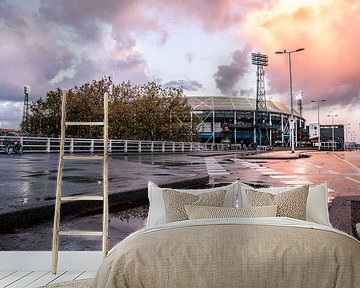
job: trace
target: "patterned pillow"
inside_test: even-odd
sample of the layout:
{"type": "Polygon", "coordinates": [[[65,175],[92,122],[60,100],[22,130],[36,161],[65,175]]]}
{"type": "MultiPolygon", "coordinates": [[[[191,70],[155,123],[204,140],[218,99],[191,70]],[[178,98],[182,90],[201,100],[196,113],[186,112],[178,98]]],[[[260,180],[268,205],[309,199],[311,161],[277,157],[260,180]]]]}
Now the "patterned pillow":
{"type": "Polygon", "coordinates": [[[277,216],[284,217],[288,217],[302,220],[306,220],[306,209],[309,186],[307,185],[305,186],[299,187],[289,191],[281,193],[275,195],[270,193],[259,192],[252,190],[246,190],[247,195],[250,206],[261,206],[278,205],[277,216]]]}
{"type": "Polygon", "coordinates": [[[226,192],[225,190],[220,190],[212,192],[196,195],[190,194],[168,189],[163,190],[163,196],[165,207],[165,214],[166,222],[172,222],[185,220],[189,219],[187,215],[185,210],[184,205],[194,205],[217,206],[219,207],[224,205],[224,201],[226,192]]]}
{"type": "Polygon", "coordinates": [[[216,218],[239,218],[262,217],[276,217],[277,211],[277,205],[271,206],[254,207],[244,208],[218,207],[203,206],[185,205],[185,209],[189,219],[193,219],[216,218]]]}

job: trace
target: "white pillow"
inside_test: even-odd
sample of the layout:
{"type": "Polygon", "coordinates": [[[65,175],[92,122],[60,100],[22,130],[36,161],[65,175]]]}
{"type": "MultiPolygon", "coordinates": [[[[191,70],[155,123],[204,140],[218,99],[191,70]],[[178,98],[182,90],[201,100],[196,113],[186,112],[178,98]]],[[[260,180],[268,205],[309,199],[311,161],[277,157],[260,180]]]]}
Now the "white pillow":
{"type": "MultiPolygon", "coordinates": [[[[159,224],[166,223],[165,212],[165,208],[162,191],[170,188],[160,188],[155,184],[149,181],[148,186],[148,196],[150,205],[149,210],[146,227],[151,227],[159,224]]],[[[237,182],[232,183],[232,184],[225,186],[207,189],[196,189],[192,190],[188,189],[172,189],[180,192],[184,192],[195,195],[199,195],[203,193],[207,193],[222,190],[226,191],[224,203],[224,207],[234,207],[237,199],[241,200],[241,196],[239,192],[245,191],[245,186],[247,189],[251,188],[250,186],[237,182]]]]}
{"type": "MultiPolygon", "coordinates": [[[[307,201],[306,212],[306,220],[312,222],[332,227],[329,219],[328,202],[328,188],[327,183],[325,183],[315,186],[309,186],[309,192],[307,201]]],[[[295,187],[288,186],[283,187],[279,187],[261,188],[255,190],[259,192],[264,192],[268,193],[277,194],[288,191],[293,189],[295,187]]],[[[246,194],[245,192],[241,192],[242,196],[242,201],[239,200],[240,207],[249,207],[246,194]]]]}

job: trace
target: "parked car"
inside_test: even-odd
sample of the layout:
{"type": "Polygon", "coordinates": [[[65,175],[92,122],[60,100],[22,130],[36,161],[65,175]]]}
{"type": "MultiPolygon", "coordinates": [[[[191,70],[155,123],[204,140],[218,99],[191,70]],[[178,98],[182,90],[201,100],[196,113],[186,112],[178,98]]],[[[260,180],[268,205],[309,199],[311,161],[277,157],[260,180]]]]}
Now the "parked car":
{"type": "Polygon", "coordinates": [[[16,154],[22,154],[23,152],[23,148],[20,140],[20,136],[15,132],[10,132],[6,133],[1,137],[2,147],[4,151],[7,154],[11,154],[9,153],[14,152],[16,154]]]}

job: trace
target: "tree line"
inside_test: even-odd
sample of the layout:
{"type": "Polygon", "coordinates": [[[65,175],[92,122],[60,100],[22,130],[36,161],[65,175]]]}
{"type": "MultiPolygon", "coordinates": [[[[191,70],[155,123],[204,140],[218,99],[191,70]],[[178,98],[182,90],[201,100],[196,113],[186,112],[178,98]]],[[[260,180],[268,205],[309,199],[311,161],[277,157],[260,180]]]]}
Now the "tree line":
{"type": "MultiPolygon", "coordinates": [[[[185,141],[196,140],[198,136],[197,127],[199,120],[191,117],[191,108],[181,88],[163,88],[153,81],[142,85],[135,85],[130,82],[115,84],[110,76],[100,80],[96,80],[68,90],[66,113],[66,121],[92,122],[103,121],[103,96],[105,92],[109,92],[109,138],[114,139],[126,139],[160,141],[185,141]]],[[[45,99],[40,98],[30,104],[30,115],[21,125],[21,129],[29,135],[36,136],[59,137],[61,122],[61,102],[62,92],[59,88],[48,92],[45,99]]],[[[93,138],[102,138],[103,130],[101,126],[70,126],[66,128],[66,137],[93,138]]]]}

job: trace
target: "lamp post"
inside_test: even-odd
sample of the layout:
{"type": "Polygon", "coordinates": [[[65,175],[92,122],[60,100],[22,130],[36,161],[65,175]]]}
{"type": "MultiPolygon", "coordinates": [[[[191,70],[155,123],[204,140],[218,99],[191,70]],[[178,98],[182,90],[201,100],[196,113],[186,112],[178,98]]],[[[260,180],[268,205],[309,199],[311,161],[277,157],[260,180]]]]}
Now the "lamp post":
{"type": "Polygon", "coordinates": [[[295,50],[289,51],[285,50],[281,51],[276,51],[275,54],[288,54],[289,69],[290,79],[290,91],[291,105],[291,109],[290,128],[290,132],[291,150],[293,154],[295,152],[294,141],[294,126],[293,107],[293,101],[292,84],[292,80],[291,61],[291,54],[297,52],[299,52],[305,50],[305,48],[300,48],[295,50]]]}
{"type": "Polygon", "coordinates": [[[320,123],[319,110],[320,104],[321,102],[325,102],[326,100],[322,99],[324,100],[313,100],[309,102],[317,103],[318,117],[318,150],[321,150],[321,128],[320,123]]]}
{"type": "Polygon", "coordinates": [[[334,143],[335,145],[334,136],[334,118],[338,116],[336,113],[335,115],[333,114],[329,115],[327,115],[327,117],[331,117],[332,119],[332,150],[334,153],[334,143]]]}
{"type": "Polygon", "coordinates": [[[345,132],[344,137],[344,151],[346,151],[346,141],[348,141],[348,130],[351,124],[349,123],[348,123],[344,125],[345,132]],[[345,138],[346,135],[346,140],[345,138]]]}

